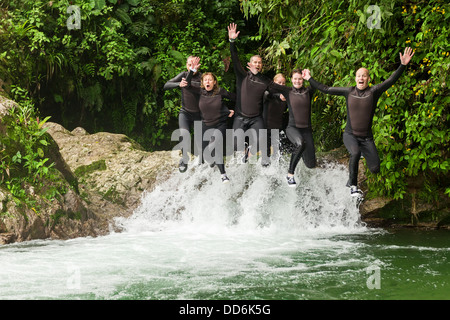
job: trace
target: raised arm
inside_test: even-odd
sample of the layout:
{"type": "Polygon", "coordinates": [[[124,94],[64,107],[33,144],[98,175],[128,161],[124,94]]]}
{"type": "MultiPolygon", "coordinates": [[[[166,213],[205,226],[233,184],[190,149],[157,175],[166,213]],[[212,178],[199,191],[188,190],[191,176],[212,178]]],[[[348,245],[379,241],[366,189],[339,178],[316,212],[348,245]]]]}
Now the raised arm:
{"type": "Polygon", "coordinates": [[[235,44],[235,41],[238,36],[240,32],[241,31],[237,31],[237,26],[235,23],[231,23],[228,27],[228,33],[230,45],[230,51],[233,64],[233,66],[235,73],[241,75],[239,76],[243,76],[247,75],[245,70],[242,66],[239,60],[237,48],[235,44]]]}
{"type": "Polygon", "coordinates": [[[304,69],[302,73],[302,78],[310,82],[312,88],[316,90],[318,90],[326,94],[342,96],[346,96],[350,90],[350,88],[348,87],[330,87],[323,84],[317,81],[311,77],[309,69],[304,69]]]}
{"type": "Polygon", "coordinates": [[[386,80],[382,83],[378,85],[376,89],[380,94],[390,88],[400,77],[406,68],[406,66],[411,60],[411,59],[414,55],[413,51],[410,47],[406,47],[403,56],[401,52],[399,53],[400,57],[401,64],[400,65],[394,73],[386,80]]]}

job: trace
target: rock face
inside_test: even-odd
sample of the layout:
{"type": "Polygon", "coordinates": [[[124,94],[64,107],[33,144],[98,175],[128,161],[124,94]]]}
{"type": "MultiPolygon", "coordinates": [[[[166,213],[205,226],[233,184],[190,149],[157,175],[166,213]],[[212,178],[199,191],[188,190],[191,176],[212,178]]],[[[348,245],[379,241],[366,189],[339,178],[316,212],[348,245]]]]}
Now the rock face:
{"type": "MultiPolygon", "coordinates": [[[[58,124],[48,122],[46,126],[53,141],[47,155],[61,174],[61,179],[66,185],[67,192],[61,197],[56,197],[51,201],[38,199],[35,207],[17,205],[8,191],[0,188],[0,244],[38,239],[66,239],[85,236],[94,236],[104,235],[114,229],[113,218],[129,216],[139,204],[142,192],[153,188],[158,179],[163,179],[174,170],[176,161],[172,157],[172,152],[146,152],[138,145],[124,135],[107,133],[88,134],[83,128],[77,128],[70,132],[58,124]]],[[[0,101],[0,113],[4,116],[15,103],[2,97],[0,101]]],[[[35,194],[31,187],[23,186],[28,194],[35,194]]],[[[0,134],[5,134],[0,115],[0,134]]]]}
{"type": "MultiPolygon", "coordinates": [[[[101,132],[94,134],[88,134],[83,128],[77,128],[70,132],[57,123],[47,123],[48,132],[58,144],[60,154],[70,169],[74,172],[78,182],[79,193],[89,211],[93,214],[103,227],[108,223],[108,227],[115,227],[111,224],[112,218],[122,216],[129,216],[140,203],[141,195],[144,190],[151,190],[154,186],[158,179],[164,179],[174,168],[175,160],[172,159],[172,152],[167,151],[161,152],[146,152],[137,144],[124,135],[101,132]]],[[[104,228],[105,233],[109,228],[104,228]]]]}

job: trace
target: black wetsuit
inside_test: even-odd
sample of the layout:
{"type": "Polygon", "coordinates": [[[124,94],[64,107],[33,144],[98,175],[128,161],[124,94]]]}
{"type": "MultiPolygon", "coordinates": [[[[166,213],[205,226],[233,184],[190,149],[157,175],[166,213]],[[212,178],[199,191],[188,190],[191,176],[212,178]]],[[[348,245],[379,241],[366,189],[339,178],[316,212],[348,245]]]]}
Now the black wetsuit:
{"type": "MultiPolygon", "coordinates": [[[[244,69],[240,63],[236,46],[234,41],[230,41],[230,49],[233,66],[236,77],[236,96],[237,94],[235,114],[233,125],[233,130],[241,129],[245,132],[250,129],[254,129],[254,132],[257,145],[253,153],[256,153],[262,145],[260,138],[260,130],[264,128],[264,122],[262,117],[263,107],[263,100],[264,94],[270,81],[268,78],[263,76],[259,73],[255,75],[251,72],[244,69]]],[[[235,148],[238,146],[235,142],[235,148]]]]}
{"type": "MultiPolygon", "coordinates": [[[[166,82],[163,88],[164,90],[168,90],[177,88],[181,89],[181,107],[178,118],[179,125],[179,129],[184,129],[187,134],[192,130],[193,130],[195,121],[201,121],[201,116],[199,108],[199,96],[179,86],[183,78],[187,78],[189,71],[185,71],[180,73],[175,77],[166,82]]],[[[194,142],[194,154],[199,155],[201,152],[201,140],[196,139],[194,142]]],[[[192,85],[200,86],[201,74],[198,73],[193,76],[191,81],[192,85]]],[[[188,162],[187,150],[182,150],[183,156],[183,162],[186,163],[188,162]]],[[[183,138],[183,132],[180,136],[180,143],[183,138]]]]}
{"type": "Polygon", "coordinates": [[[405,69],[406,65],[400,65],[396,71],[386,80],[380,84],[360,90],[356,87],[329,87],[318,82],[312,78],[309,79],[311,86],[327,94],[342,96],[346,97],[347,113],[347,122],[343,138],[344,143],[350,154],[349,169],[349,184],[357,186],[358,166],[359,160],[362,154],[366,160],[369,170],[373,173],[378,173],[380,169],[380,159],[375,145],[373,140],[372,123],[375,110],[378,101],[383,92],[393,85],[399,78],[405,69]]]}
{"type": "Polygon", "coordinates": [[[269,85],[269,91],[282,93],[286,99],[289,110],[289,121],[286,130],[286,134],[289,140],[293,143],[295,148],[291,157],[288,173],[293,175],[301,157],[308,168],[314,168],[316,164],[315,148],[312,131],[311,120],[311,102],[315,89],[311,87],[306,88],[304,87],[298,88],[284,86],[273,83],[269,85]]]}
{"type": "Polygon", "coordinates": [[[277,138],[271,135],[272,130],[276,130],[280,131],[285,129],[286,125],[284,120],[285,112],[287,109],[287,102],[282,100],[279,93],[271,93],[267,90],[264,95],[264,102],[263,115],[264,125],[267,130],[268,144],[267,154],[270,155],[271,154],[270,149],[272,145],[274,151],[278,150],[282,153],[281,139],[279,133],[277,138]],[[273,137],[274,141],[271,141],[273,137]]]}
{"type": "MultiPolygon", "coordinates": [[[[198,96],[199,98],[199,108],[202,119],[202,137],[210,129],[214,130],[214,135],[221,134],[221,139],[216,140],[214,136],[211,137],[212,139],[208,141],[203,141],[202,151],[209,147],[209,150],[218,150],[222,152],[222,158],[219,154],[218,156],[221,160],[215,162],[221,174],[225,174],[225,168],[223,158],[226,143],[225,142],[228,116],[229,118],[230,111],[223,102],[224,97],[225,98],[232,101],[236,101],[236,96],[234,93],[230,93],[221,87],[218,92],[208,91],[198,86],[190,86],[191,82],[192,70],[186,79],[189,85],[186,90],[198,96]]],[[[212,151],[211,156],[215,158],[215,153],[212,151]]]]}
{"type": "Polygon", "coordinates": [[[280,130],[284,128],[284,113],[287,109],[287,102],[282,100],[279,93],[271,93],[267,90],[264,95],[264,107],[263,116],[265,127],[268,129],[280,129],[280,130]]]}

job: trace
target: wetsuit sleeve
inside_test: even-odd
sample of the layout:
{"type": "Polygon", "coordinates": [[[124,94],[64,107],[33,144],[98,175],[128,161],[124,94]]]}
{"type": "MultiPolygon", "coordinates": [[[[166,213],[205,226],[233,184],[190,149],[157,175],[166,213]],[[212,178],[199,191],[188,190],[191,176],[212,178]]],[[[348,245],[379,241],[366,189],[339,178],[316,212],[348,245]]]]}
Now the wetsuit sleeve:
{"type": "Polygon", "coordinates": [[[175,77],[166,82],[163,88],[164,90],[168,90],[176,88],[179,88],[179,85],[182,79],[185,75],[185,72],[182,72],[175,77]]]}
{"type": "Polygon", "coordinates": [[[406,68],[406,66],[401,64],[400,65],[394,73],[386,80],[382,83],[378,85],[375,86],[374,91],[375,91],[379,94],[383,93],[385,91],[395,83],[400,77],[406,68]]]}
{"type": "Polygon", "coordinates": [[[194,74],[193,70],[190,70],[186,78],[186,81],[188,84],[189,87],[191,84],[192,79],[194,74]]]}
{"type": "Polygon", "coordinates": [[[314,90],[318,90],[326,94],[341,96],[347,96],[351,88],[347,87],[330,87],[323,84],[317,81],[311,77],[309,80],[311,86],[314,90]]]}
{"type": "Polygon", "coordinates": [[[264,98],[265,99],[273,99],[280,100],[281,102],[281,97],[282,93],[272,93],[268,91],[267,90],[264,98]]]}
{"type": "Polygon", "coordinates": [[[277,94],[278,98],[280,94],[282,94],[286,97],[289,93],[291,89],[291,87],[288,87],[284,85],[280,85],[272,81],[269,85],[268,88],[269,92],[273,95],[277,94]]]}
{"type": "Polygon", "coordinates": [[[185,89],[197,94],[200,94],[200,87],[193,86],[191,85],[191,81],[193,77],[194,73],[192,70],[190,70],[186,78],[186,80],[188,84],[188,86],[184,87],[185,89]]]}
{"type": "Polygon", "coordinates": [[[235,41],[230,42],[230,51],[233,64],[234,72],[242,77],[245,77],[246,73],[246,71],[242,66],[239,60],[237,48],[235,42],[235,41]]]}

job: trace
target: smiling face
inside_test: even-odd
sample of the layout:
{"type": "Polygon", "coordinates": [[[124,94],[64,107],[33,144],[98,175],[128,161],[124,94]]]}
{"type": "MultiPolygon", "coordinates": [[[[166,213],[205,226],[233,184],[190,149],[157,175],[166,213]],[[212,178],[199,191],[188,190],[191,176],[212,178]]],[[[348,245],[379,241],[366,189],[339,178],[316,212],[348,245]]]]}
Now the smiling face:
{"type": "Polygon", "coordinates": [[[370,80],[369,71],[365,68],[361,68],[357,70],[355,78],[356,84],[356,86],[359,90],[363,90],[368,87],[368,84],[370,80]]]}
{"type": "Polygon", "coordinates": [[[292,83],[294,88],[298,89],[302,87],[303,85],[303,79],[302,74],[298,72],[294,72],[292,75],[291,80],[292,83]]]}
{"type": "Polygon", "coordinates": [[[258,72],[261,72],[262,70],[262,58],[260,56],[256,55],[252,57],[251,56],[250,63],[254,68],[256,68],[258,72]]]}
{"type": "Polygon", "coordinates": [[[211,91],[216,88],[217,82],[213,74],[209,73],[205,73],[202,78],[202,86],[205,90],[210,91],[211,91]]]}

